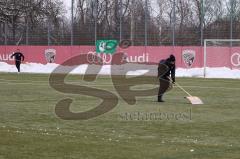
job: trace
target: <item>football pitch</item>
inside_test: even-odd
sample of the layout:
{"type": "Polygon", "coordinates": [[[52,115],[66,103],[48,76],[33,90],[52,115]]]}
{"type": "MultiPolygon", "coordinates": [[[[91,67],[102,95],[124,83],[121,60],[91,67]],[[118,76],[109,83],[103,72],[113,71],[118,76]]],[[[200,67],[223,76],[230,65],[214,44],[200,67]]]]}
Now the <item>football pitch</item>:
{"type": "MultiPolygon", "coordinates": [[[[164,96],[165,103],[156,103],[156,96],[138,97],[135,105],[130,105],[120,97],[109,76],[98,76],[96,80],[92,82],[83,81],[81,75],[72,75],[67,77],[66,81],[75,85],[83,85],[105,90],[114,94],[118,97],[118,102],[117,106],[108,112],[94,118],[86,120],[65,120],[58,117],[55,112],[56,104],[63,99],[70,98],[74,100],[70,108],[71,112],[85,112],[97,106],[102,100],[98,98],[90,96],[60,92],[52,88],[49,84],[49,75],[27,74],[0,73],[0,89],[0,159],[51,159],[55,158],[60,159],[93,159],[97,158],[102,159],[175,159],[239,159],[240,147],[240,80],[224,79],[182,78],[176,78],[177,82],[193,95],[200,97],[203,101],[205,105],[192,105],[183,97],[187,96],[179,88],[175,87],[164,96]]],[[[143,85],[134,88],[138,90],[144,90],[154,87],[149,85],[143,85]]],[[[110,97],[105,99],[111,101],[110,97]]],[[[123,84],[122,89],[126,89],[123,84]]],[[[124,91],[127,95],[128,90],[124,91]]]]}

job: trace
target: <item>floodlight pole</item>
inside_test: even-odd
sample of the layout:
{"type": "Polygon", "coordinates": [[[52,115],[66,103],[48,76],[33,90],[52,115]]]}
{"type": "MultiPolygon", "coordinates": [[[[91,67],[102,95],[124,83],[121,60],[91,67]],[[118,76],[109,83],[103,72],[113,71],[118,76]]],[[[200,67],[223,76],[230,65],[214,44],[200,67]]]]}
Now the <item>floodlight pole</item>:
{"type": "Polygon", "coordinates": [[[26,45],[30,44],[29,43],[29,24],[28,15],[26,18],[27,23],[26,24],[26,45]]]}
{"type": "Polygon", "coordinates": [[[122,39],[122,19],[123,13],[122,6],[123,8],[122,0],[120,0],[120,37],[119,38],[121,43],[122,39]]]}
{"type": "MultiPolygon", "coordinates": [[[[232,41],[233,37],[233,25],[234,15],[235,9],[234,8],[236,4],[236,1],[234,0],[230,0],[230,7],[231,5],[230,14],[230,38],[232,41]]],[[[231,40],[230,45],[232,48],[232,42],[231,40]]]]}
{"type": "Polygon", "coordinates": [[[74,4],[74,0],[72,0],[71,3],[71,45],[75,44],[74,43],[73,35],[74,33],[73,34],[74,24],[74,18],[73,14],[74,8],[73,10],[74,4]]]}
{"type": "Polygon", "coordinates": [[[50,26],[50,18],[48,14],[48,29],[47,27],[48,31],[48,37],[47,35],[48,39],[48,46],[52,45],[51,44],[51,37],[50,33],[51,35],[50,26]]]}
{"type": "Polygon", "coordinates": [[[172,45],[175,46],[175,27],[176,15],[175,11],[176,13],[175,7],[176,9],[176,0],[173,0],[173,18],[172,22],[173,20],[172,25],[172,45]]]}
{"type": "Polygon", "coordinates": [[[4,43],[6,46],[8,42],[7,41],[7,21],[5,19],[4,26],[4,43]]]}
{"type": "Polygon", "coordinates": [[[94,14],[95,12],[94,17],[95,23],[94,21],[95,31],[95,45],[96,47],[97,39],[97,25],[98,11],[98,0],[95,0],[95,2],[94,7],[95,5],[94,10],[94,14]]]}
{"type": "Polygon", "coordinates": [[[145,19],[144,17],[145,23],[145,42],[144,40],[145,48],[148,44],[147,38],[148,38],[147,32],[148,28],[147,29],[148,25],[147,27],[148,19],[147,21],[148,15],[148,0],[145,0],[145,19]]]}
{"type": "Polygon", "coordinates": [[[205,13],[204,4],[204,0],[201,0],[201,19],[200,23],[202,24],[200,24],[201,30],[201,46],[203,46],[203,28],[204,26],[203,25],[205,16],[204,11],[205,13]]]}

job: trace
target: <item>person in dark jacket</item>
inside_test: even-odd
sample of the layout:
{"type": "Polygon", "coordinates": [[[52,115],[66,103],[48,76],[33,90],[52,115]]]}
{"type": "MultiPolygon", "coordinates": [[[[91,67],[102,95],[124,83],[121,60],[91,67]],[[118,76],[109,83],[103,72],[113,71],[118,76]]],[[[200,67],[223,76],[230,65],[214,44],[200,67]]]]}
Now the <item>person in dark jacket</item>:
{"type": "Polygon", "coordinates": [[[160,62],[158,66],[158,76],[160,84],[158,95],[158,102],[164,102],[162,98],[163,94],[168,90],[172,88],[172,84],[175,83],[175,57],[174,55],[170,55],[170,57],[166,59],[160,61],[160,62]],[[170,76],[171,74],[171,78],[170,76]]]}
{"type": "Polygon", "coordinates": [[[20,49],[16,49],[18,50],[12,55],[11,56],[12,59],[14,57],[16,67],[19,73],[20,71],[20,66],[22,61],[24,61],[24,56],[20,51],[20,49]]]}

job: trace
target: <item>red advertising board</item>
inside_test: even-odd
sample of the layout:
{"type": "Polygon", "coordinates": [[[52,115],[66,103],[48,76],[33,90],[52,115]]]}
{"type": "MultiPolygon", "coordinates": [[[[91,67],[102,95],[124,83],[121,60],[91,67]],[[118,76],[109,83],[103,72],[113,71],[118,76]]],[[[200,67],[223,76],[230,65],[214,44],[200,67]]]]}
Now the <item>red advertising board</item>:
{"type": "MultiPolygon", "coordinates": [[[[182,68],[198,68],[204,66],[204,51],[203,47],[195,46],[178,46],[174,47],[168,46],[150,46],[146,47],[142,46],[132,46],[126,49],[122,49],[118,48],[116,53],[121,52],[125,54],[128,62],[135,63],[158,63],[162,59],[167,58],[170,54],[174,54],[176,57],[176,63],[177,67],[182,68]]],[[[10,58],[13,52],[15,52],[18,48],[24,54],[25,58],[25,62],[32,63],[38,63],[45,64],[50,62],[54,63],[61,64],[68,59],[80,54],[88,54],[88,58],[89,63],[94,63],[96,59],[92,59],[91,56],[95,54],[95,46],[0,46],[0,62],[5,62],[13,65],[13,59],[10,58]]],[[[206,66],[209,67],[220,67],[239,68],[240,51],[240,47],[207,47],[206,66]]],[[[109,64],[111,63],[112,55],[108,54],[107,55],[101,54],[103,55],[97,54],[102,57],[103,57],[104,63],[109,64]]]]}

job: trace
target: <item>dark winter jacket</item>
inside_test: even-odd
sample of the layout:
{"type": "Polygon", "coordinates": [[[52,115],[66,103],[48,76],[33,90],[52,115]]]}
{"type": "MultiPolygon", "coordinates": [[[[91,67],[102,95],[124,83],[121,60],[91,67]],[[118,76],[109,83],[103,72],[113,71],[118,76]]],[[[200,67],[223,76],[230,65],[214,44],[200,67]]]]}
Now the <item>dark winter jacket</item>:
{"type": "Polygon", "coordinates": [[[20,52],[16,52],[10,57],[13,58],[14,56],[15,61],[19,62],[24,61],[24,55],[20,52]]]}
{"type": "Polygon", "coordinates": [[[161,60],[159,63],[158,68],[158,76],[159,80],[161,78],[168,80],[171,74],[171,78],[174,83],[175,81],[175,68],[176,68],[175,64],[171,64],[170,60],[171,61],[168,57],[168,59],[161,60]]]}

